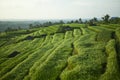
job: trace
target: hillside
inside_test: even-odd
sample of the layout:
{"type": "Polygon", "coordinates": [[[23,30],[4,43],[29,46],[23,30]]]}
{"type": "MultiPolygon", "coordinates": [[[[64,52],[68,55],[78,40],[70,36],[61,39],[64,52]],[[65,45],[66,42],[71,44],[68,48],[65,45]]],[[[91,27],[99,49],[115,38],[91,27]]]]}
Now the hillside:
{"type": "Polygon", "coordinates": [[[5,33],[5,32],[0,33],[0,80],[120,80],[120,25],[116,24],[110,24],[104,25],[102,24],[98,26],[89,26],[87,27],[83,24],[72,23],[72,24],[55,25],[47,27],[37,28],[26,30],[22,30],[9,32],[5,33]]]}

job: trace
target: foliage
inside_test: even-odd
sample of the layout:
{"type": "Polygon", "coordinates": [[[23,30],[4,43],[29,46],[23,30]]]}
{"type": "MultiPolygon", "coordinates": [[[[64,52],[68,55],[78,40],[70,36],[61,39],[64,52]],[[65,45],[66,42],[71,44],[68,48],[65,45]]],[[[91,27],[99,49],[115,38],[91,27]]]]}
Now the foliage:
{"type": "Polygon", "coordinates": [[[115,48],[115,40],[111,40],[107,43],[106,48],[106,52],[108,56],[107,60],[106,71],[101,77],[100,80],[119,80],[120,78],[119,68],[117,60],[117,54],[115,48]]]}
{"type": "Polygon", "coordinates": [[[104,22],[105,23],[109,23],[110,16],[107,14],[103,17],[102,18],[104,22]]]}
{"type": "MultiPolygon", "coordinates": [[[[28,29],[28,31],[24,30],[12,31],[13,32],[8,31],[7,35],[5,32],[0,33],[0,80],[119,80],[120,70],[119,72],[120,60],[119,50],[120,42],[120,33],[119,24],[102,24],[95,26],[88,26],[88,24],[82,24],[78,22],[79,23],[59,24],[46,27],[43,27],[28,29]],[[86,25],[87,27],[84,26],[86,25]]],[[[95,22],[100,22],[94,18],[94,19],[95,22]]]]}

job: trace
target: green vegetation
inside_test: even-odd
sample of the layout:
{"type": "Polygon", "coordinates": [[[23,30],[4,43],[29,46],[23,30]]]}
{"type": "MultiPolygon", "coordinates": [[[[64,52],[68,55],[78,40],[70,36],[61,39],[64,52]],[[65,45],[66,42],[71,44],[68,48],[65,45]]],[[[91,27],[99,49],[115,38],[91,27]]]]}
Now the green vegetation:
{"type": "Polygon", "coordinates": [[[95,18],[91,19],[90,22],[84,24],[84,23],[81,19],[67,23],[66,24],[62,21],[59,22],[54,24],[50,22],[43,25],[35,25],[37,26],[30,25],[31,27],[30,29],[26,30],[21,29],[16,31],[12,31],[2,32],[0,34],[0,80],[119,80],[120,78],[120,25],[119,23],[115,24],[111,22],[109,15],[107,15],[103,17],[103,21],[99,21],[95,18]]]}
{"type": "Polygon", "coordinates": [[[117,54],[115,48],[115,40],[111,40],[107,43],[106,48],[106,53],[108,57],[107,58],[106,72],[101,76],[100,80],[119,80],[120,78],[120,76],[118,75],[120,75],[118,62],[117,59],[117,54]]]}

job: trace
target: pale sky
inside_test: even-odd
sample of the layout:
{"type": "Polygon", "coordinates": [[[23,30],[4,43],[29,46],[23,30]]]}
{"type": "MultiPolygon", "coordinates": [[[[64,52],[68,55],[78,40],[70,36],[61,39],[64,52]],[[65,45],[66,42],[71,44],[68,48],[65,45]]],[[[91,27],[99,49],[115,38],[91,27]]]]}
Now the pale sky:
{"type": "Polygon", "coordinates": [[[105,15],[105,14],[109,14],[111,16],[120,16],[120,0],[0,0],[0,19],[67,19],[82,18],[86,18],[101,17],[105,15]]]}

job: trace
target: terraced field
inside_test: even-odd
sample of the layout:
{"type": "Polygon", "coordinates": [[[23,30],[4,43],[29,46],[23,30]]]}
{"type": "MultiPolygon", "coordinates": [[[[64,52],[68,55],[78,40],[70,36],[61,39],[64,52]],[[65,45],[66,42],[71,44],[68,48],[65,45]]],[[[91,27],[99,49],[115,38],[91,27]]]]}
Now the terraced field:
{"type": "Polygon", "coordinates": [[[14,32],[6,34],[7,33],[1,33],[0,36],[0,80],[120,80],[120,25],[111,25],[91,26],[85,27],[85,25],[83,24],[77,24],[73,23],[75,24],[67,24],[61,25],[64,27],[62,27],[58,25],[48,26],[50,27],[39,28],[30,33],[24,33],[24,31],[14,32]],[[20,35],[15,35],[18,33],[20,35]],[[9,35],[11,34],[12,36],[9,35]]]}

